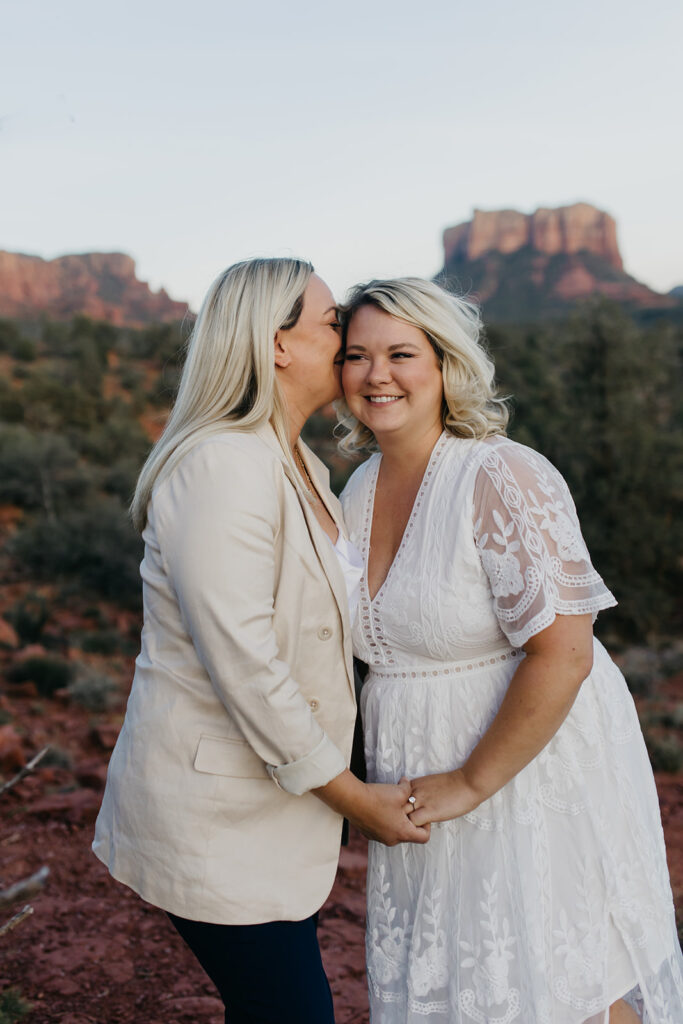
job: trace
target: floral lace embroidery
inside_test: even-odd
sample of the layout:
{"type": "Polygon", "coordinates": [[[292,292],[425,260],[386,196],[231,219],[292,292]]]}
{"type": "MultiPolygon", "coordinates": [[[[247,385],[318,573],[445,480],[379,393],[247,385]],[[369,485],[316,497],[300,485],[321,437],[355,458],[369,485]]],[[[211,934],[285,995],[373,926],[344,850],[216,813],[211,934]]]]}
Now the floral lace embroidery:
{"type": "MultiPolygon", "coordinates": [[[[628,996],[646,1024],[683,1022],[683,982],[655,790],[632,699],[616,666],[596,641],[593,668],[564,724],[538,757],[472,814],[434,826],[427,846],[372,847],[368,885],[367,957],[372,1021],[381,1024],[601,1024],[610,994],[640,983],[628,996]],[[621,973],[614,976],[610,950],[625,949],[621,973]]],[[[354,652],[370,665],[361,697],[369,781],[390,782],[453,769],[464,762],[490,724],[523,653],[519,646],[560,614],[594,613],[614,601],[589,561],[570,496],[560,475],[538,454],[500,437],[477,443],[446,436],[435,451],[428,482],[406,530],[398,559],[372,603],[364,580],[362,617],[354,629],[354,652]]],[[[378,456],[355,472],[341,500],[352,540],[367,556],[378,456]]]]}

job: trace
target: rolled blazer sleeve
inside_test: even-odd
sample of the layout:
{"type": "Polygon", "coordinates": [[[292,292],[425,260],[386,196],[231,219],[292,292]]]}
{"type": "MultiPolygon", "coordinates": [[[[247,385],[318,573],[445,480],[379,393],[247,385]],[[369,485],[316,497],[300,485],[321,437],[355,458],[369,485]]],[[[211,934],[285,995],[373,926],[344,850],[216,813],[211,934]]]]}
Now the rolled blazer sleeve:
{"type": "Polygon", "coordinates": [[[280,507],[284,476],[265,451],[262,462],[237,439],[223,437],[204,441],[184,457],[169,479],[160,485],[153,499],[154,520],[165,566],[177,596],[182,620],[216,693],[252,748],[268,767],[269,774],[285,791],[297,795],[325,784],[346,768],[345,758],[314,717],[287,664],[280,658],[273,623],[276,571],[274,542],[280,527],[280,507]]]}

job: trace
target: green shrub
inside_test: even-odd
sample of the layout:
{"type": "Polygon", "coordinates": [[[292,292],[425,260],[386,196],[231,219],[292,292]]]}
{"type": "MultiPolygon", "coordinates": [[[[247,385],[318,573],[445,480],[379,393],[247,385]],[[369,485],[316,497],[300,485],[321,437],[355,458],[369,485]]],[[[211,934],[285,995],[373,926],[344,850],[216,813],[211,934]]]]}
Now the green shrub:
{"type": "Polygon", "coordinates": [[[24,1018],[30,1012],[31,1006],[19,993],[16,989],[9,988],[0,993],[0,1024],[14,1024],[24,1018]]]}
{"type": "Polygon", "coordinates": [[[16,631],[23,644],[37,643],[40,639],[43,629],[48,617],[47,603],[43,596],[31,592],[15,603],[9,611],[6,617],[16,631]]]}
{"type": "Polygon", "coordinates": [[[12,503],[24,508],[41,508],[49,515],[54,515],[62,506],[81,499],[86,492],[90,483],[86,469],[79,464],[77,455],[64,436],[42,433],[33,433],[22,425],[0,426],[0,501],[12,503]]]}
{"type": "Polygon", "coordinates": [[[19,683],[29,681],[33,682],[41,696],[50,697],[58,690],[68,686],[74,677],[74,669],[72,664],[61,658],[54,656],[33,656],[17,663],[11,667],[7,674],[7,678],[12,682],[19,683]]]}
{"type": "Polygon", "coordinates": [[[141,593],[139,567],[142,555],[142,542],[129,520],[125,509],[113,498],[97,500],[87,508],[70,510],[54,520],[39,518],[22,527],[8,544],[9,553],[38,579],[77,582],[79,590],[118,602],[132,608],[140,608],[141,593]]]}
{"type": "Polygon", "coordinates": [[[20,340],[21,334],[16,324],[13,321],[1,319],[0,322],[0,352],[11,352],[13,348],[20,340]]]}
{"type": "Polygon", "coordinates": [[[70,754],[62,748],[51,744],[48,749],[41,762],[42,766],[59,768],[68,770],[72,768],[73,764],[73,760],[70,754]]]}
{"type": "Polygon", "coordinates": [[[119,632],[115,630],[99,630],[91,632],[85,633],[80,640],[80,647],[83,652],[100,654],[109,656],[120,652],[123,646],[122,638],[119,632]]]}
{"type": "Polygon", "coordinates": [[[683,749],[679,740],[673,736],[662,737],[646,731],[645,737],[651,764],[654,771],[658,771],[676,774],[680,772],[683,767],[683,749]]]}
{"type": "Polygon", "coordinates": [[[91,668],[81,665],[68,688],[71,699],[82,706],[91,711],[100,712],[107,710],[114,702],[116,694],[116,685],[110,677],[91,668]]]}
{"type": "Polygon", "coordinates": [[[24,407],[21,398],[21,392],[10,384],[9,381],[4,378],[0,380],[0,420],[9,423],[20,423],[24,418],[24,407]]]}

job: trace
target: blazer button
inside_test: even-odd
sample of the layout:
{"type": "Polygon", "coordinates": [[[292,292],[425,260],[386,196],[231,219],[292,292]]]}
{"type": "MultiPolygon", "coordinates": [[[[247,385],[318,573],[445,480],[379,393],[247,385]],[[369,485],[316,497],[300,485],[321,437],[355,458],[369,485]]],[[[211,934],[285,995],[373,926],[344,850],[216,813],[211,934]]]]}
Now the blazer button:
{"type": "Polygon", "coordinates": [[[319,701],[314,698],[309,701],[309,706],[311,710],[311,711],[316,712],[319,708],[319,701]]]}
{"type": "Polygon", "coordinates": [[[330,639],[332,635],[332,629],[326,626],[321,626],[318,630],[318,638],[324,641],[330,639]]]}

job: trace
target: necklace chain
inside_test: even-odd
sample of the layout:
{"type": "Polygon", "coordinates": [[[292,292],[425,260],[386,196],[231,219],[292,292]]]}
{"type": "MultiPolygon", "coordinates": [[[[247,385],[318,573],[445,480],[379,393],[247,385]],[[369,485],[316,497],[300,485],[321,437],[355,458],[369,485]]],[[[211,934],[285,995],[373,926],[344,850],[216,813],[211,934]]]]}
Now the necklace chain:
{"type": "Polygon", "coordinates": [[[298,447],[294,447],[294,451],[295,459],[300,469],[305,481],[305,487],[311,494],[315,498],[319,500],[317,493],[307,469],[300,454],[298,447]]]}

